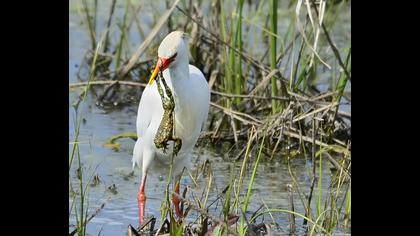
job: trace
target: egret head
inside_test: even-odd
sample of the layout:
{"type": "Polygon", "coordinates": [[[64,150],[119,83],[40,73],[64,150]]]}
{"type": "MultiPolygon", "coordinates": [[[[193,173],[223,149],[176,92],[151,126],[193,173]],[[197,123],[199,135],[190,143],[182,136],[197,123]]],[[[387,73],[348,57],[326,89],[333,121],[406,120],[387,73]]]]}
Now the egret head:
{"type": "Polygon", "coordinates": [[[157,64],[149,80],[149,84],[152,84],[159,72],[164,70],[170,67],[176,66],[179,62],[179,61],[186,60],[188,61],[188,43],[187,38],[184,32],[180,31],[173,31],[164,38],[160,45],[158,49],[158,57],[157,64]]]}

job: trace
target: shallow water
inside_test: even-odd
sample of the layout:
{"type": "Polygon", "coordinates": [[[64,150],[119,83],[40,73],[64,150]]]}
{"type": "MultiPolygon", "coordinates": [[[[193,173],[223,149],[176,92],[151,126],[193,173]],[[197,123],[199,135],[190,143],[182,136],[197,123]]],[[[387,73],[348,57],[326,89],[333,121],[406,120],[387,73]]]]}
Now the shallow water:
{"type": "MultiPolygon", "coordinates": [[[[135,168],[134,176],[126,177],[131,170],[131,158],[134,141],[130,140],[121,140],[121,149],[117,152],[103,146],[106,140],[111,136],[122,132],[135,131],[135,125],[138,100],[131,105],[116,110],[104,111],[95,106],[95,98],[90,92],[86,100],[79,108],[79,114],[86,120],[81,124],[79,139],[79,147],[85,181],[94,175],[98,175],[101,181],[98,185],[90,187],[88,191],[89,214],[93,213],[105,201],[105,207],[92,220],[87,227],[88,235],[100,235],[104,236],[125,235],[128,224],[137,225],[138,210],[137,205],[137,194],[141,171],[135,168]],[[116,192],[111,192],[108,187],[116,185],[116,192]]],[[[248,214],[258,209],[261,204],[266,204],[268,208],[288,208],[286,185],[292,183],[286,163],[280,157],[273,161],[261,161],[253,188],[253,195],[248,214]]],[[[80,2],[76,1],[70,1],[70,9],[69,28],[70,32],[69,45],[69,83],[79,82],[76,76],[85,52],[90,48],[89,36],[85,26],[80,2]]],[[[227,184],[229,180],[229,167],[230,161],[225,160],[222,152],[207,148],[199,147],[194,150],[194,162],[200,163],[208,159],[211,163],[214,176],[213,188],[211,189],[209,203],[217,196],[227,184]]],[[[147,194],[146,216],[153,215],[160,218],[160,205],[163,199],[166,185],[166,178],[148,178],[147,185],[147,194]]],[[[311,163],[303,158],[296,158],[291,161],[292,169],[295,173],[303,192],[308,192],[311,181],[310,177],[311,163]]],[[[151,26],[155,17],[151,11],[164,8],[164,1],[160,1],[155,7],[145,3],[140,18],[144,25],[151,26]]],[[[81,90],[70,90],[69,119],[69,142],[74,141],[75,125],[75,112],[71,105],[81,90]]],[[[110,0],[99,5],[98,14],[98,33],[104,28],[110,0]]],[[[328,186],[331,174],[328,165],[324,165],[323,174],[323,186],[325,196],[329,191],[328,186]]],[[[77,165],[75,160],[70,173],[71,186],[77,190],[78,179],[76,173],[77,165]]],[[[133,50],[142,39],[138,33],[130,32],[129,37],[130,46],[133,50]]],[[[118,1],[114,16],[114,21],[121,21],[124,10],[123,2],[118,1]]],[[[280,217],[275,217],[282,228],[287,229],[288,225],[287,214],[274,214],[280,217]]],[[[295,192],[295,210],[300,213],[304,212],[298,196],[295,192]]],[[[242,194],[246,193],[246,187],[252,171],[253,166],[249,166],[244,182],[245,186],[242,194]]],[[[182,188],[187,185],[193,186],[192,180],[185,174],[181,182],[182,188]]],[[[220,205],[215,204],[210,209],[210,213],[220,212],[220,205]]],[[[69,217],[70,224],[76,224],[73,211],[69,217]]],[[[242,160],[234,166],[238,173],[242,160]]],[[[70,193],[69,206],[73,204],[73,197],[70,193]]],[[[150,28],[144,27],[145,35],[149,32],[150,28]]],[[[343,109],[350,112],[350,105],[343,109]]],[[[114,36],[110,38],[115,42],[118,39],[114,36]]],[[[200,193],[200,188],[192,190],[200,193]]],[[[69,150],[74,147],[70,143],[69,150]]],[[[272,220],[266,216],[266,221],[272,220]]],[[[302,222],[298,217],[296,222],[302,222]]]]}
{"type": "MultiPolygon", "coordinates": [[[[137,194],[141,173],[137,167],[133,177],[126,177],[132,169],[131,157],[134,141],[126,139],[120,141],[121,145],[120,151],[117,152],[103,146],[106,140],[114,134],[122,132],[135,130],[135,122],[136,114],[127,108],[128,112],[115,111],[106,113],[93,106],[84,115],[86,122],[81,125],[80,142],[79,146],[86,179],[94,174],[99,176],[101,182],[96,186],[90,187],[88,199],[92,212],[106,201],[105,208],[88,224],[88,232],[95,235],[102,229],[101,235],[123,235],[129,224],[136,225],[138,220],[137,194]],[[107,189],[115,183],[117,194],[113,193],[107,189]]],[[[286,185],[292,183],[285,161],[262,161],[259,166],[253,189],[254,196],[249,208],[252,213],[264,202],[270,208],[278,208],[287,209],[288,205],[286,185]]],[[[201,163],[207,159],[211,161],[214,178],[214,187],[211,192],[209,202],[217,196],[227,184],[229,180],[229,161],[224,160],[223,154],[208,149],[196,148],[194,152],[194,162],[201,163]]],[[[166,184],[166,179],[161,179],[157,177],[149,177],[147,183],[147,200],[146,215],[160,216],[159,209],[164,196],[166,184]]],[[[304,192],[308,192],[310,184],[310,162],[306,162],[304,158],[296,158],[292,163],[292,167],[304,192]]],[[[323,184],[327,193],[328,189],[330,170],[325,166],[323,184]]],[[[77,188],[78,179],[76,177],[76,163],[71,172],[71,180],[73,187],[77,188]]],[[[184,175],[181,186],[194,185],[188,176],[184,175]]],[[[295,193],[296,211],[304,212],[298,197],[295,193]]],[[[249,181],[253,166],[249,166],[244,183],[249,181]]],[[[238,174],[240,170],[241,161],[234,166],[238,174]]],[[[214,206],[209,209],[214,212],[220,212],[220,205],[217,211],[214,206]]],[[[75,219],[71,216],[69,224],[75,224],[75,219]]],[[[283,225],[287,225],[287,217],[282,217],[284,220],[283,225]]],[[[242,192],[246,193],[246,186],[242,192]]],[[[86,104],[90,103],[88,99],[86,104]]]]}

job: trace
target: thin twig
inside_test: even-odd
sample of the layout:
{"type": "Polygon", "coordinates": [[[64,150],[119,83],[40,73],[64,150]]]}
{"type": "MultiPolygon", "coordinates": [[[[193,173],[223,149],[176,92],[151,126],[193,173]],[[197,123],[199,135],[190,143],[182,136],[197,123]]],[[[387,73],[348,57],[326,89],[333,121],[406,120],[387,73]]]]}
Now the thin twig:
{"type": "Polygon", "coordinates": [[[317,109],[313,111],[301,116],[294,119],[293,118],[293,122],[296,122],[305,118],[312,115],[320,112],[326,110],[330,109],[338,105],[338,104],[339,103],[336,102],[332,103],[328,105],[317,109]]]}
{"type": "MultiPolygon", "coordinates": [[[[139,12],[141,9],[143,5],[141,3],[136,9],[135,7],[130,0],[129,4],[130,4],[131,11],[132,9],[133,19],[134,21],[141,38],[144,39],[145,37],[145,35],[141,27],[141,24],[138,18],[139,12]]],[[[131,22],[130,23],[131,25],[131,22]]]]}
{"type": "MultiPolygon", "coordinates": [[[[120,81],[112,80],[108,80],[106,81],[93,81],[88,84],[93,85],[112,85],[116,84],[125,85],[142,87],[146,87],[147,85],[148,84],[144,83],[129,81],[120,81]]],[[[69,88],[73,88],[86,86],[87,84],[87,82],[77,82],[79,83],[75,83],[69,84],[69,88]]]]}
{"type": "Polygon", "coordinates": [[[215,107],[223,110],[226,114],[231,115],[238,115],[246,117],[252,120],[252,121],[246,121],[249,123],[253,123],[257,125],[260,124],[264,123],[263,122],[247,114],[241,112],[235,111],[231,109],[224,107],[212,102],[210,102],[211,105],[215,107]],[[253,120],[255,122],[252,122],[253,120]]]}
{"type": "MultiPolygon", "coordinates": [[[[290,137],[291,137],[295,138],[300,139],[306,142],[312,143],[312,138],[307,136],[302,136],[297,133],[286,130],[283,130],[284,134],[290,137]]],[[[331,146],[318,140],[315,140],[315,144],[320,146],[323,147],[329,147],[331,146]]],[[[333,151],[340,153],[342,153],[345,151],[341,150],[337,150],[333,149],[333,151]]]]}
{"type": "MultiPolygon", "coordinates": [[[[321,25],[328,42],[330,45],[333,51],[333,52],[337,59],[341,68],[342,68],[348,79],[351,81],[351,77],[341,58],[340,54],[337,48],[334,43],[333,43],[329,34],[326,28],[324,23],[322,21],[321,25]]],[[[315,6],[314,8],[318,18],[319,17],[319,13],[317,8],[315,6]]],[[[314,0],[311,1],[313,2],[311,3],[316,4],[314,0]]]]}
{"type": "Polygon", "coordinates": [[[330,161],[334,166],[335,168],[340,170],[344,173],[350,178],[351,178],[351,174],[346,171],[346,170],[342,168],[338,162],[327,152],[322,153],[325,154],[326,154],[326,155],[330,161]]]}
{"type": "Polygon", "coordinates": [[[266,76],[263,79],[249,94],[250,95],[254,95],[259,91],[262,89],[265,89],[267,85],[268,85],[271,80],[271,79],[275,74],[279,72],[279,70],[278,69],[274,69],[266,76]]]}
{"type": "Polygon", "coordinates": [[[273,97],[260,96],[250,95],[232,94],[225,93],[217,91],[212,90],[211,93],[219,95],[226,97],[233,98],[240,98],[257,99],[270,100],[274,99],[275,100],[279,100],[290,101],[290,98],[285,97],[281,97],[277,96],[273,97]]]}

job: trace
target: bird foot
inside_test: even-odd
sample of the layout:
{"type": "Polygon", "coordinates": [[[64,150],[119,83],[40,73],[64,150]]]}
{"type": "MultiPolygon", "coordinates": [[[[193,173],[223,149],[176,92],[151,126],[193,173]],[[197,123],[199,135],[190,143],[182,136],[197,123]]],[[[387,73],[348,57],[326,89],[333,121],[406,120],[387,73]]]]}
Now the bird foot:
{"type": "Polygon", "coordinates": [[[175,156],[177,156],[182,146],[182,139],[178,138],[174,138],[174,148],[173,153],[174,151],[175,156]]]}

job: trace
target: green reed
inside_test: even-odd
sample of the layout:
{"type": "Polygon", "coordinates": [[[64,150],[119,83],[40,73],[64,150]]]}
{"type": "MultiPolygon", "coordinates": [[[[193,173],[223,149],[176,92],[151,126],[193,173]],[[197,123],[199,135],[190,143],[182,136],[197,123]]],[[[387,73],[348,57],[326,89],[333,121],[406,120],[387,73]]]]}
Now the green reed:
{"type": "MultiPolygon", "coordinates": [[[[270,30],[273,34],[277,34],[277,0],[269,0],[269,10],[270,30]]],[[[270,35],[269,37],[270,43],[270,67],[272,70],[277,68],[276,57],[277,59],[277,39],[274,35],[270,35]]],[[[271,96],[273,97],[278,96],[277,79],[273,77],[271,80],[271,96]]],[[[278,101],[273,99],[271,103],[272,103],[272,113],[274,114],[282,110],[278,101]]]]}

